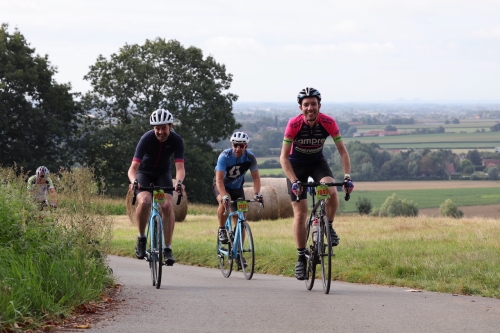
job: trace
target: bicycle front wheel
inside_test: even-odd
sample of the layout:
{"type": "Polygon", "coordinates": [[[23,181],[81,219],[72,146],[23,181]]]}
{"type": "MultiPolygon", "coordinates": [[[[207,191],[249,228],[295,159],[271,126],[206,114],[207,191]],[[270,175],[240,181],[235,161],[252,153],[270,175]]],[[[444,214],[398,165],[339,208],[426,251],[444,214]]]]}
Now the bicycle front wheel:
{"type": "Polygon", "coordinates": [[[307,259],[306,279],[305,280],[306,287],[308,290],[312,290],[315,281],[316,269],[316,264],[317,250],[313,241],[312,226],[309,218],[306,222],[306,249],[308,253],[306,253],[307,259]]]}
{"type": "Polygon", "coordinates": [[[231,230],[227,230],[227,227],[226,230],[228,237],[228,243],[224,244],[218,240],[220,239],[217,234],[217,254],[219,265],[221,271],[223,276],[227,278],[231,275],[233,265],[232,250],[232,238],[230,235],[231,230]]]}
{"type": "Polygon", "coordinates": [[[323,216],[323,221],[322,226],[320,229],[319,246],[318,250],[320,251],[322,279],[324,293],[328,294],[330,290],[331,280],[331,272],[332,254],[332,250],[330,230],[326,216],[323,216]]]}
{"type": "Polygon", "coordinates": [[[150,263],[153,282],[153,287],[154,285],[158,289],[160,288],[162,275],[163,257],[162,247],[163,241],[163,235],[161,225],[162,222],[160,216],[155,216],[153,222],[153,238],[151,250],[151,259],[150,263]]]}
{"type": "Polygon", "coordinates": [[[239,258],[239,264],[241,267],[244,275],[247,280],[249,280],[253,277],[255,256],[253,238],[250,226],[247,221],[243,221],[241,225],[244,236],[245,234],[245,239],[243,242],[243,237],[240,237],[240,242],[238,250],[239,258]]]}

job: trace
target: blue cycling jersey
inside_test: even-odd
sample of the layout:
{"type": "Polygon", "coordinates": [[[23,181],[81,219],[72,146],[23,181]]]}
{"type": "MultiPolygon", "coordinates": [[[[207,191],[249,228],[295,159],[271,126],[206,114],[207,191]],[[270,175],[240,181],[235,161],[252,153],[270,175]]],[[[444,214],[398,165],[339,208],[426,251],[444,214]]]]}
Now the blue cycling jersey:
{"type": "Polygon", "coordinates": [[[215,166],[215,171],[221,171],[225,173],[224,178],[224,184],[227,189],[238,189],[243,186],[245,173],[249,170],[253,172],[258,170],[257,161],[254,154],[250,150],[246,150],[244,154],[239,158],[234,157],[232,147],[221,152],[218,158],[216,168],[215,166]]]}

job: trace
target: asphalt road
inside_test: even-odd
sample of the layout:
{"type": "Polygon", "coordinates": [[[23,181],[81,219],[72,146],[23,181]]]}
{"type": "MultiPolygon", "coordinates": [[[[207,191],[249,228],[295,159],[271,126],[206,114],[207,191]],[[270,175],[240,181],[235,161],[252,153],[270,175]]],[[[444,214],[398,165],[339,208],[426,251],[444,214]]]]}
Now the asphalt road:
{"type": "Polygon", "coordinates": [[[399,288],[332,282],[330,294],[324,295],[319,280],[312,291],[307,290],[304,282],[289,277],[255,274],[252,280],[246,280],[241,272],[234,271],[229,278],[224,278],[218,269],[212,269],[180,265],[165,267],[161,289],[152,286],[147,262],[134,259],[110,256],[109,260],[119,283],[123,285],[119,298],[125,300],[119,309],[108,314],[84,332],[210,332],[218,333],[231,332],[399,332],[500,332],[500,300],[496,299],[468,296],[460,296],[399,288]]]}

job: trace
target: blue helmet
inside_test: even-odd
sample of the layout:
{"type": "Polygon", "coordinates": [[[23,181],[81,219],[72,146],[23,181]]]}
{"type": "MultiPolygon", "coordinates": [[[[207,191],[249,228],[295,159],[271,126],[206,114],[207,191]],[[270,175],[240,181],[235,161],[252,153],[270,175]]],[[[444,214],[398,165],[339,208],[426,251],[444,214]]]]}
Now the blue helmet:
{"type": "Polygon", "coordinates": [[[297,100],[300,105],[302,101],[302,100],[307,97],[316,97],[318,100],[318,102],[321,102],[321,95],[319,91],[314,88],[310,87],[305,87],[307,88],[302,89],[297,96],[297,100]]]}

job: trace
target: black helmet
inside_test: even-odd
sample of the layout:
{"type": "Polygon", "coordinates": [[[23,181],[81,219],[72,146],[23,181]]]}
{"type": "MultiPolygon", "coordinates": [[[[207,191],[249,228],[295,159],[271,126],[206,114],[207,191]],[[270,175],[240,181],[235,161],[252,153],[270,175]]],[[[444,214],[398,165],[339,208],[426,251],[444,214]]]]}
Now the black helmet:
{"type": "Polygon", "coordinates": [[[321,95],[319,91],[314,88],[310,87],[305,87],[307,88],[302,89],[297,96],[297,100],[300,105],[302,101],[302,100],[307,97],[316,97],[318,100],[318,102],[321,102],[321,95]]]}

